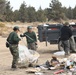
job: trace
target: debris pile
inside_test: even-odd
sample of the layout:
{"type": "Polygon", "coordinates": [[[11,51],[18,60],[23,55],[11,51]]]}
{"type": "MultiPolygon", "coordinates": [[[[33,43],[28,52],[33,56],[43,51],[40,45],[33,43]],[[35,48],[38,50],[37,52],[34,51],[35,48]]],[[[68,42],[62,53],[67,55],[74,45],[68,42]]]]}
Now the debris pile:
{"type": "MultiPolygon", "coordinates": [[[[19,66],[26,67],[28,67],[26,70],[27,73],[34,73],[36,75],[48,75],[48,71],[47,73],[48,70],[51,74],[52,75],[76,75],[76,54],[72,54],[68,57],[67,58],[59,59],[58,59],[55,55],[51,57],[53,58],[49,61],[50,60],[46,60],[46,62],[44,64],[40,65],[38,65],[36,64],[40,55],[39,56],[39,52],[38,54],[37,52],[32,50],[28,50],[27,47],[19,45],[19,66]],[[30,67],[29,66],[30,64],[34,66],[30,67]],[[36,65],[33,65],[34,64],[36,65]]],[[[61,55],[64,55],[64,52],[61,52],[61,55]]],[[[56,54],[58,54],[57,52],[56,54]]]]}
{"type": "Polygon", "coordinates": [[[48,60],[44,63],[46,64],[38,65],[34,68],[32,68],[34,69],[30,71],[29,68],[27,72],[29,72],[34,71],[35,75],[48,75],[48,72],[46,71],[50,71],[51,75],[75,75],[76,73],[76,57],[75,59],[76,55],[75,54],[71,54],[68,58],[64,58],[59,60],[60,59],[58,59],[54,56],[53,55],[51,61],[48,61],[48,60]]]}

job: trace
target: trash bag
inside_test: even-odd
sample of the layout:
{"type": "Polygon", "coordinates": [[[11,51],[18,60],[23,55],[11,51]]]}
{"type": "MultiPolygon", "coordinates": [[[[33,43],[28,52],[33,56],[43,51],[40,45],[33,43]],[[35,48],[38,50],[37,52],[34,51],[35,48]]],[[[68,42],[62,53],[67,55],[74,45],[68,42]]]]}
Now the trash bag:
{"type": "Polygon", "coordinates": [[[76,54],[72,54],[67,58],[69,59],[75,62],[76,62],[76,54]]]}
{"type": "Polygon", "coordinates": [[[25,46],[19,45],[19,61],[18,61],[20,65],[20,63],[23,64],[22,67],[23,65],[27,67],[29,64],[32,64],[37,62],[40,55],[39,54],[39,53],[33,50],[27,50],[29,49],[25,46]]]}

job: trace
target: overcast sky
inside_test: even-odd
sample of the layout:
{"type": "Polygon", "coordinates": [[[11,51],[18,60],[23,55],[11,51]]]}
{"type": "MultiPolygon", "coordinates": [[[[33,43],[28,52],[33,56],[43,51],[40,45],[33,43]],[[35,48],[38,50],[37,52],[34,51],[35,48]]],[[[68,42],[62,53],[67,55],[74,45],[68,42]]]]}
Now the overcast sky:
{"type": "MultiPolygon", "coordinates": [[[[46,7],[49,7],[49,3],[52,1],[50,0],[7,0],[10,1],[11,5],[13,8],[13,10],[19,9],[19,8],[22,2],[23,4],[23,1],[25,1],[27,5],[28,7],[29,5],[32,6],[36,8],[36,11],[41,5],[42,9],[48,8],[46,7]]],[[[76,0],[59,0],[62,4],[62,5],[67,7],[72,6],[70,7],[74,8],[76,4],[76,0]]]]}

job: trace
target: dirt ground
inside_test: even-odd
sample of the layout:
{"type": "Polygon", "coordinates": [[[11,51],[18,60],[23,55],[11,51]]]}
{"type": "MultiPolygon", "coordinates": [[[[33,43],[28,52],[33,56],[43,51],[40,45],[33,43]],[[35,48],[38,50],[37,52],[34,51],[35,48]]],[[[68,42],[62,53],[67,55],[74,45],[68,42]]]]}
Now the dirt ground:
{"type": "MultiPolygon", "coordinates": [[[[26,69],[20,69],[16,71],[12,71],[11,68],[12,57],[10,53],[9,49],[7,49],[5,45],[6,39],[7,38],[0,37],[0,75],[34,75],[32,74],[28,74],[26,73],[26,69]]],[[[48,44],[47,48],[44,41],[44,43],[42,43],[38,42],[38,50],[37,50],[40,54],[39,62],[38,63],[39,65],[45,63],[46,61],[51,59],[51,57],[55,51],[56,52],[58,50],[57,45],[52,45],[48,44]]],[[[25,42],[26,42],[26,41],[25,40],[25,42]]],[[[21,41],[21,43],[22,43],[22,42],[21,41]]]]}

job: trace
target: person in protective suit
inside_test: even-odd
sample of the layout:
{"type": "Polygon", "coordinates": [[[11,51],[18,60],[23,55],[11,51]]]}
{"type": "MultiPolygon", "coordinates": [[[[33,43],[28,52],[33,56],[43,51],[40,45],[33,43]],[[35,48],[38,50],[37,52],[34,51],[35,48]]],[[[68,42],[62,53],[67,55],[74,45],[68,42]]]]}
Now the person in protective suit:
{"type": "MultiPolygon", "coordinates": [[[[73,34],[70,39],[69,39],[71,52],[76,53],[76,49],[75,42],[73,34]]],[[[69,26],[72,32],[73,30],[75,29],[71,26],[69,26]]]]}

